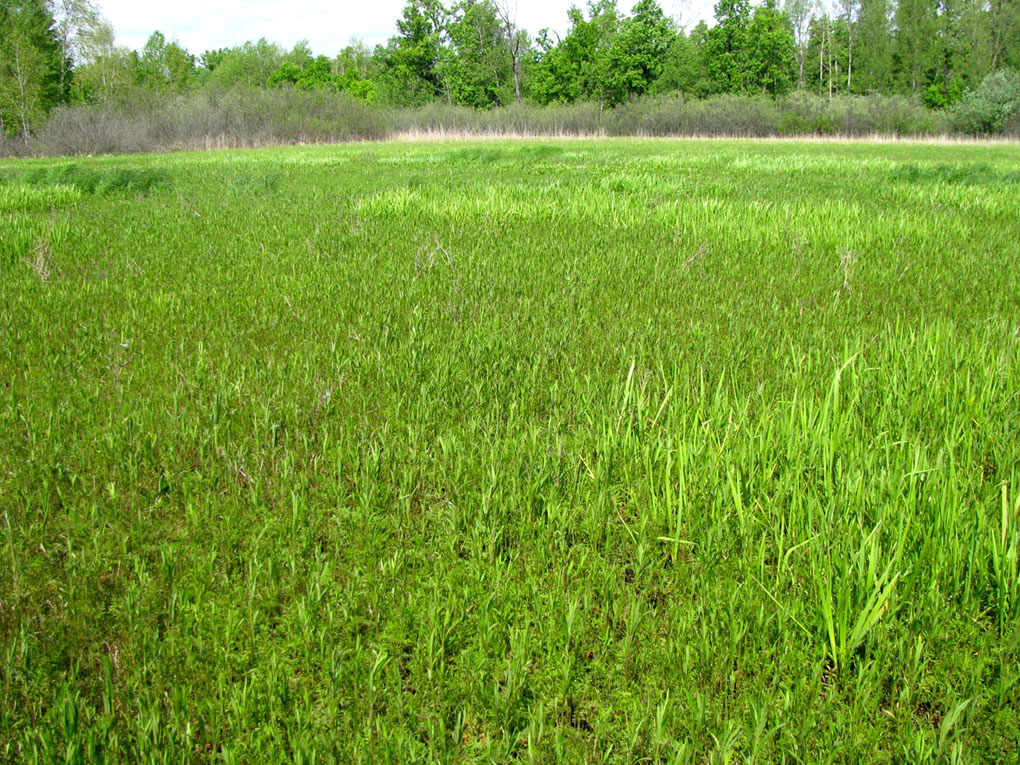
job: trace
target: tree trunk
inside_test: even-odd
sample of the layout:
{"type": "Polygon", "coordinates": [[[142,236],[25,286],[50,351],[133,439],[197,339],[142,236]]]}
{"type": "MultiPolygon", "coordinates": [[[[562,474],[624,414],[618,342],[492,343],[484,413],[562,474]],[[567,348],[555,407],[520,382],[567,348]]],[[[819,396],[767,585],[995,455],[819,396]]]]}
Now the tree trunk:
{"type": "Polygon", "coordinates": [[[832,43],[831,30],[827,30],[828,66],[828,97],[831,101],[833,94],[833,66],[832,43]]]}
{"type": "Polygon", "coordinates": [[[498,17],[503,24],[512,61],[512,66],[516,103],[522,103],[521,82],[520,41],[515,19],[511,15],[509,4],[504,0],[497,0],[494,5],[498,17]]]}
{"type": "Polygon", "coordinates": [[[1002,4],[1001,0],[992,4],[989,9],[991,13],[993,30],[992,37],[992,57],[990,71],[995,72],[998,68],[998,61],[1002,46],[1003,33],[1001,24],[1002,4]]]}
{"type": "Polygon", "coordinates": [[[518,104],[522,102],[521,87],[520,64],[520,41],[516,37],[511,47],[512,64],[515,93],[515,99],[518,104]]]}
{"type": "Polygon", "coordinates": [[[824,62],[825,42],[825,38],[823,34],[822,43],[819,47],[819,96],[822,96],[822,89],[824,86],[824,62]]]}
{"type": "Polygon", "coordinates": [[[853,37],[851,34],[848,39],[848,56],[847,79],[847,94],[851,94],[852,74],[852,59],[853,37]]]}
{"type": "Polygon", "coordinates": [[[23,69],[20,45],[16,45],[14,52],[14,64],[16,81],[18,89],[18,104],[22,129],[22,135],[26,145],[28,141],[27,102],[25,75],[23,69]]]}
{"type": "Polygon", "coordinates": [[[854,77],[854,41],[852,37],[847,48],[847,94],[850,95],[851,82],[854,77]]]}

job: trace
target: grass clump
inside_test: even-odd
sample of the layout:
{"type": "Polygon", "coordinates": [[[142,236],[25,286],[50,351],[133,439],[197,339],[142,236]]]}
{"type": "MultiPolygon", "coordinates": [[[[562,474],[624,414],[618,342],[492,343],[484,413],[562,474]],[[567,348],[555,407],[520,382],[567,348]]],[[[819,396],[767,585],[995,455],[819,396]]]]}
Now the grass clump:
{"type": "Polygon", "coordinates": [[[81,197],[81,192],[75,186],[58,184],[42,188],[24,183],[10,183],[0,185],[0,214],[47,210],[75,204],[81,197]]]}
{"type": "Polygon", "coordinates": [[[999,171],[983,161],[964,165],[957,165],[941,163],[933,166],[921,166],[914,164],[900,165],[890,172],[890,179],[924,184],[937,183],[961,184],[981,186],[996,185],[1020,185],[1020,172],[1015,170],[999,171]]]}
{"type": "Polygon", "coordinates": [[[29,187],[72,188],[83,194],[92,195],[104,195],[128,192],[146,194],[169,185],[170,177],[166,171],[159,168],[106,167],[102,168],[84,167],[78,164],[58,164],[56,165],[40,165],[13,177],[17,183],[29,187]]]}

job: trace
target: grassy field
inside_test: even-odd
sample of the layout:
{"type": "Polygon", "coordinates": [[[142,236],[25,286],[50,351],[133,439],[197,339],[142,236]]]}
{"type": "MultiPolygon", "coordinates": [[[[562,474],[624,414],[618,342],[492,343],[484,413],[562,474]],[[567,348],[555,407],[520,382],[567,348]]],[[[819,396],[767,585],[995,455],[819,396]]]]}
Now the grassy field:
{"type": "Polygon", "coordinates": [[[619,140],[367,144],[263,151],[0,163],[0,759],[145,762],[365,761],[1016,761],[1020,733],[1020,152],[1013,146],[619,140]]]}

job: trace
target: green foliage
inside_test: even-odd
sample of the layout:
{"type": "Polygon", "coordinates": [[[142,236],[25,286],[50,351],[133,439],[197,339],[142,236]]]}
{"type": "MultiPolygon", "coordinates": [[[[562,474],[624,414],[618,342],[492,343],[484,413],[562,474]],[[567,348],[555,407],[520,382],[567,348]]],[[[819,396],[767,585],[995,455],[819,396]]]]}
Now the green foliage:
{"type": "Polygon", "coordinates": [[[168,42],[162,32],[156,31],[149,38],[137,57],[135,68],[135,75],[138,83],[148,88],[161,91],[180,92],[188,89],[195,71],[195,57],[175,41],[168,42]]]}
{"type": "Polygon", "coordinates": [[[27,138],[29,132],[57,104],[66,100],[67,92],[62,86],[62,74],[65,66],[54,28],[55,24],[49,5],[41,0],[18,0],[0,3],[0,135],[19,134],[27,138]]]}
{"type": "Polygon", "coordinates": [[[50,0],[49,5],[54,17],[54,35],[57,40],[61,62],[59,86],[62,93],[65,97],[71,93],[75,68],[86,64],[102,52],[108,40],[112,40],[112,27],[102,16],[97,5],[91,0],[50,0]]]}
{"type": "Polygon", "coordinates": [[[420,104],[432,100],[444,90],[439,71],[442,39],[446,14],[442,5],[436,0],[408,0],[397,23],[398,36],[390,40],[388,47],[382,51],[385,76],[391,101],[403,105],[420,104]]]}
{"type": "Polygon", "coordinates": [[[1014,134],[1020,133],[1020,73],[1010,70],[1002,70],[987,76],[978,87],[966,94],[955,110],[955,114],[960,129],[973,135],[1000,134],[1006,132],[1014,134]]]}
{"type": "Polygon", "coordinates": [[[949,106],[959,99],[962,93],[962,85],[959,80],[954,80],[950,83],[940,82],[933,83],[926,88],[922,99],[924,104],[932,109],[942,109],[949,106]]]}
{"type": "Polygon", "coordinates": [[[255,43],[247,42],[239,46],[206,52],[201,59],[203,71],[199,72],[203,83],[210,86],[225,88],[242,87],[268,87],[270,79],[279,68],[285,54],[280,47],[262,38],[255,43]]]}
{"type": "Polygon", "coordinates": [[[795,82],[794,65],[794,39],[789,20],[778,8],[775,0],[767,0],[762,6],[755,8],[751,21],[746,30],[747,53],[746,68],[746,84],[749,89],[775,96],[788,92],[795,82]]]}
{"type": "Polygon", "coordinates": [[[748,60],[748,40],[747,33],[751,18],[751,10],[748,0],[719,0],[715,7],[716,25],[709,29],[705,38],[708,72],[713,84],[713,92],[722,93],[737,93],[744,92],[747,86],[748,60]]]}
{"type": "Polygon", "coordinates": [[[936,4],[928,0],[898,0],[896,5],[895,26],[897,31],[895,39],[895,54],[900,89],[910,92],[919,92],[925,87],[927,74],[937,63],[935,48],[932,43],[936,38],[936,4]]]}
{"type": "Polygon", "coordinates": [[[332,62],[325,56],[320,56],[303,61],[301,65],[288,61],[283,61],[278,69],[269,76],[267,83],[270,87],[278,87],[284,84],[291,84],[303,90],[340,89],[339,77],[334,73],[332,62]]]}
{"type": "Polygon", "coordinates": [[[673,50],[677,36],[672,22],[666,16],[656,0],[639,0],[632,10],[631,15],[622,21],[617,35],[613,38],[606,55],[606,95],[609,103],[614,106],[629,98],[650,92],[662,75],[669,55],[673,50]]]}
{"type": "Polygon", "coordinates": [[[498,18],[491,0],[463,0],[452,7],[445,27],[449,44],[443,48],[439,63],[438,74],[445,84],[452,103],[481,108],[504,105],[513,99],[512,65],[509,46],[503,25],[498,18]]]}
{"type": "Polygon", "coordinates": [[[374,83],[361,75],[358,65],[352,61],[349,53],[332,60],[322,55],[313,57],[292,54],[289,60],[282,61],[277,69],[268,76],[266,84],[270,87],[279,87],[285,85],[291,85],[305,91],[320,90],[344,91],[364,101],[374,100],[376,90],[374,83]]]}
{"type": "Polygon", "coordinates": [[[607,93],[608,53],[619,30],[620,20],[614,0],[601,0],[589,4],[589,18],[585,19],[583,13],[575,6],[567,13],[572,27],[559,44],[553,45],[546,35],[539,39],[540,54],[531,76],[530,91],[532,98],[540,104],[557,103],[570,103],[580,100],[605,101],[607,93]]]}
{"type": "Polygon", "coordinates": [[[72,102],[90,104],[98,103],[125,103],[136,99],[139,89],[137,71],[138,58],[135,52],[114,45],[112,28],[106,27],[104,38],[96,42],[96,50],[90,58],[75,68],[72,83],[72,102]]]}
{"type": "MultiPolygon", "coordinates": [[[[266,40],[204,52],[199,67],[190,53],[157,31],[138,53],[114,46],[113,30],[90,0],[21,0],[0,5],[0,30],[7,21],[9,9],[36,8],[49,20],[48,43],[20,43],[24,56],[11,47],[20,36],[0,32],[0,43],[9,49],[0,61],[0,133],[29,133],[45,120],[53,106],[70,98],[75,103],[116,105],[125,110],[159,100],[151,95],[206,90],[216,99],[228,91],[291,86],[300,91],[342,91],[364,102],[413,109],[435,102],[487,110],[525,101],[538,105],[595,103],[602,113],[648,95],[704,98],[723,95],[782,97],[794,90],[825,96],[910,96],[934,111],[948,110],[990,73],[1015,67],[1020,33],[1019,1],[933,3],[928,0],[842,0],[832,9],[792,0],[718,0],[714,26],[702,20],[687,34],[678,30],[659,0],[640,0],[625,14],[614,0],[596,0],[568,11],[569,30],[562,39],[545,28],[533,41],[506,0],[457,0],[447,7],[441,0],[406,0],[393,38],[372,50],[357,40],[337,54],[315,53],[305,39],[288,51],[266,40]],[[56,96],[42,92],[48,57],[55,49],[56,96]],[[9,62],[22,60],[29,87],[18,87],[9,62]]],[[[781,130],[840,131],[841,119],[824,115],[804,121],[799,114],[785,114],[781,130]]],[[[972,134],[989,130],[968,117],[957,122],[972,134]]],[[[741,123],[758,119],[757,103],[751,114],[737,119],[741,123]]],[[[723,126],[722,133],[740,133],[740,128],[723,126]]]]}
{"type": "Polygon", "coordinates": [[[894,39],[890,23],[891,0],[861,0],[857,26],[857,38],[854,50],[854,91],[860,93],[889,92],[893,91],[894,66],[893,51],[894,39]]]}
{"type": "Polygon", "coordinates": [[[337,57],[335,64],[337,79],[340,89],[364,101],[371,102],[376,99],[377,85],[373,77],[377,70],[371,52],[360,40],[346,47],[337,57]]]}
{"type": "Polygon", "coordinates": [[[689,37],[681,33],[676,35],[663,63],[661,75],[651,88],[654,93],[665,93],[678,92],[703,97],[707,96],[713,89],[709,78],[705,52],[704,40],[709,27],[703,22],[694,29],[689,37]]]}
{"type": "MultiPolygon", "coordinates": [[[[13,761],[658,762],[1010,762],[1020,727],[1020,445],[1017,441],[1020,289],[1019,159],[1014,146],[827,142],[578,140],[402,143],[0,163],[0,753],[13,761]],[[90,179],[152,175],[166,178],[147,192],[86,193],[90,179]]],[[[294,108],[339,95],[293,88],[260,92],[294,108]]],[[[758,95],[752,102],[774,112],[786,101],[758,95]]]]}

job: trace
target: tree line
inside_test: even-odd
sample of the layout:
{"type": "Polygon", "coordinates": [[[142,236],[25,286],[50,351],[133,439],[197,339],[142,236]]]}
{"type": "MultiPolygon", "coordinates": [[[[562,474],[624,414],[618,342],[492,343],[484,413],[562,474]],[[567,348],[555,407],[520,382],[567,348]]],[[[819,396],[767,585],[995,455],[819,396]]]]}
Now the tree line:
{"type": "Polygon", "coordinates": [[[519,26],[507,0],[458,0],[449,6],[437,0],[408,0],[396,25],[398,34],[374,49],[356,40],[334,56],[317,54],[303,41],[288,49],[265,39],[196,54],[156,31],[139,51],[116,45],[113,28],[90,0],[0,0],[0,135],[27,134],[58,104],[127,103],[149,92],[176,93],[252,88],[342,91],[364,101],[397,106],[421,106],[435,101],[484,109],[522,102],[539,105],[590,102],[611,108],[647,94],[681,94],[694,99],[730,94],[758,94],[775,98],[798,90],[830,98],[848,94],[903,94],[919,99],[931,109],[943,109],[984,89],[1002,109],[1020,94],[1020,0],[835,0],[835,6],[811,0],[717,1],[712,24],[701,21],[689,29],[666,14],[657,0],[638,0],[627,13],[613,0],[594,0],[568,11],[569,30],[562,37],[545,28],[533,36],[519,26]]]}

